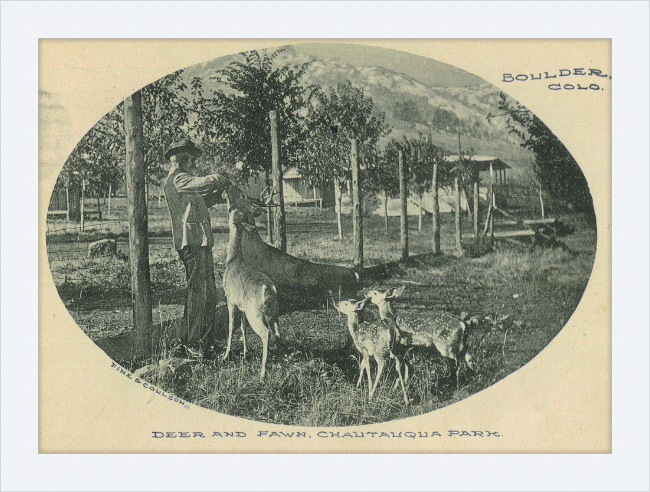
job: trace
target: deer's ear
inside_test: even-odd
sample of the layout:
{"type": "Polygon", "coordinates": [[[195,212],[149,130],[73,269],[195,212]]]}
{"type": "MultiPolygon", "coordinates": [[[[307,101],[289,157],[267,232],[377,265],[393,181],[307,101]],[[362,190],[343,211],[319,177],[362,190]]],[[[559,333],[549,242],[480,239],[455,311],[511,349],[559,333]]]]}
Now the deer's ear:
{"type": "Polygon", "coordinates": [[[367,297],[362,300],[356,302],[355,305],[355,309],[356,311],[360,311],[364,308],[366,304],[370,299],[371,298],[367,297]]]}
{"type": "Polygon", "coordinates": [[[399,297],[404,291],[405,290],[405,286],[401,286],[403,287],[395,288],[394,288],[392,293],[391,296],[393,298],[399,297]]]}

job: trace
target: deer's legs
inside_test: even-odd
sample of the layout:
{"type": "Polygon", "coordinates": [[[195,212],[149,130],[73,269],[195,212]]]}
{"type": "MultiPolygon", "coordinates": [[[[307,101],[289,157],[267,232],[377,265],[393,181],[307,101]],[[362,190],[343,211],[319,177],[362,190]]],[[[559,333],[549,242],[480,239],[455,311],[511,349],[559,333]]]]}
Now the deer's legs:
{"type": "MultiPolygon", "coordinates": [[[[405,362],[403,362],[405,375],[404,376],[404,383],[408,382],[409,372],[409,367],[407,363],[405,362]]],[[[392,389],[394,390],[397,389],[397,388],[399,384],[399,380],[396,380],[394,384],[392,389]]]]}
{"type": "Polygon", "coordinates": [[[243,355],[245,359],[246,357],[247,351],[247,347],[245,333],[246,320],[246,316],[242,315],[240,317],[240,327],[243,344],[243,355]]]}
{"type": "MultiPolygon", "coordinates": [[[[404,401],[407,406],[409,403],[409,401],[406,393],[404,381],[401,374],[401,365],[400,361],[398,357],[391,353],[391,357],[395,359],[395,364],[396,370],[398,374],[399,382],[401,385],[404,397],[404,401]]],[[[404,366],[408,367],[405,363],[404,366]]],[[[404,370],[407,371],[407,369],[404,370]]]]}
{"type": "Polygon", "coordinates": [[[235,319],[236,318],[238,309],[236,305],[228,301],[229,325],[229,329],[227,343],[226,351],[222,359],[225,360],[228,358],[231,347],[231,344],[235,319]]]}
{"type": "Polygon", "coordinates": [[[265,369],[268,353],[268,342],[270,330],[268,328],[260,317],[255,317],[247,319],[248,321],[254,331],[260,336],[262,343],[262,363],[261,370],[260,379],[264,379],[265,375],[265,369]]]}
{"type": "Polygon", "coordinates": [[[375,359],[377,363],[378,367],[377,373],[376,377],[375,382],[371,390],[369,399],[370,397],[371,399],[375,392],[378,385],[379,380],[385,364],[385,361],[383,357],[379,357],[375,356],[375,359]]]}
{"type": "Polygon", "coordinates": [[[362,361],[360,362],[359,371],[359,377],[356,384],[356,387],[359,387],[362,381],[362,380],[367,359],[363,356],[362,357],[362,361]]]}
{"type": "Polygon", "coordinates": [[[265,376],[265,368],[267,360],[268,352],[268,343],[269,331],[265,330],[260,336],[262,341],[263,348],[262,361],[260,379],[263,380],[265,376]]]}
{"type": "Polygon", "coordinates": [[[366,374],[367,375],[369,392],[370,398],[372,395],[371,391],[372,387],[371,373],[370,366],[370,360],[369,356],[364,354],[364,362],[366,374]]]}
{"type": "Polygon", "coordinates": [[[451,359],[452,363],[452,369],[455,373],[456,381],[456,387],[458,390],[459,384],[459,377],[461,365],[459,360],[455,359],[451,359]]]}

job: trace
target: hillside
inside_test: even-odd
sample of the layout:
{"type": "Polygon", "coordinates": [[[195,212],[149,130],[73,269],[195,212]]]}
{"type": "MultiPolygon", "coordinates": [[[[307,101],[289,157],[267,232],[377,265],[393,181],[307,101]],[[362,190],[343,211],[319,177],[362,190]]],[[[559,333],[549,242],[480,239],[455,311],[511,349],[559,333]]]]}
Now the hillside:
{"type": "MultiPolygon", "coordinates": [[[[304,79],[306,84],[317,84],[324,88],[333,88],[348,79],[354,86],[362,88],[373,98],[376,110],[385,112],[388,124],[394,129],[389,137],[412,136],[431,133],[435,143],[449,152],[458,152],[458,132],[460,131],[462,150],[473,149],[475,154],[496,156],[509,163],[514,169],[510,176],[517,180],[528,174],[533,158],[531,154],[520,147],[518,139],[507,132],[504,120],[497,118],[487,121],[486,117],[489,112],[497,113],[499,90],[476,77],[439,62],[409,55],[408,71],[419,78],[396,72],[384,66],[367,65],[369,57],[365,57],[359,66],[353,65],[354,55],[348,53],[347,60],[328,58],[316,58],[312,50],[299,47],[287,47],[286,51],[276,58],[276,65],[296,64],[314,60],[304,79]],[[414,69],[413,57],[429,64],[425,70],[414,69]],[[435,78],[436,68],[442,75],[435,78]]],[[[207,88],[215,89],[219,86],[210,78],[214,73],[240,57],[236,55],[218,59],[187,68],[184,75],[188,81],[195,77],[202,77],[207,88]]],[[[399,64],[387,59],[393,68],[400,68],[399,64]]],[[[355,46],[355,53],[366,48],[355,46]]]]}

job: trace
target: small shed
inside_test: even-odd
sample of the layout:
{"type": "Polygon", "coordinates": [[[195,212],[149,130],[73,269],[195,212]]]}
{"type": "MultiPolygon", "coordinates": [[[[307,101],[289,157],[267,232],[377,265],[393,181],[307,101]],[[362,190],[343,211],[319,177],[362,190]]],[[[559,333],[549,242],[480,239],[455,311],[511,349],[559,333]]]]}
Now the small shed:
{"type": "MultiPolygon", "coordinates": [[[[334,201],[333,194],[327,187],[323,188],[312,186],[295,167],[289,167],[283,170],[283,193],[285,205],[326,207],[332,205],[334,201]]],[[[251,177],[242,189],[251,196],[257,196],[266,186],[266,179],[261,175],[251,177]]]]}
{"type": "Polygon", "coordinates": [[[285,204],[298,205],[315,205],[322,209],[323,203],[323,199],[320,190],[316,187],[309,184],[309,183],[295,167],[290,167],[283,172],[283,188],[285,204]]]}
{"type": "MultiPolygon", "coordinates": [[[[507,184],[507,169],[510,169],[510,166],[497,157],[487,156],[471,156],[470,158],[475,168],[475,172],[489,172],[494,174],[496,178],[495,184],[507,184]]],[[[459,161],[459,155],[450,155],[445,158],[446,161],[451,163],[459,161]]]]}

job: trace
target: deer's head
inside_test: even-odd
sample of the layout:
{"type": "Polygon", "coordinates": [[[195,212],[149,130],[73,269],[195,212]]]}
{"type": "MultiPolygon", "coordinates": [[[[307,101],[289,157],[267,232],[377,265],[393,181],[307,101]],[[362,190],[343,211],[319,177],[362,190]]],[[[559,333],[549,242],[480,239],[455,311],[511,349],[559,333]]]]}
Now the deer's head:
{"type": "Polygon", "coordinates": [[[337,311],[350,317],[356,316],[363,310],[370,298],[367,297],[359,301],[353,299],[343,300],[337,303],[334,298],[332,293],[330,290],[330,295],[334,306],[337,311]]]}
{"type": "Polygon", "coordinates": [[[238,211],[237,217],[238,223],[243,223],[255,225],[254,218],[261,215],[263,212],[261,209],[276,206],[271,203],[276,194],[275,189],[267,192],[268,187],[263,190],[259,199],[252,198],[235,186],[231,185],[225,189],[224,194],[227,201],[229,216],[229,224],[232,217],[231,212],[238,211]]]}
{"type": "Polygon", "coordinates": [[[373,290],[368,291],[366,295],[371,299],[372,303],[379,305],[388,301],[390,301],[400,296],[404,292],[405,286],[397,288],[392,288],[385,291],[373,290]]]}
{"type": "Polygon", "coordinates": [[[397,288],[392,288],[385,291],[373,290],[368,291],[366,295],[371,301],[371,302],[379,307],[381,313],[386,314],[392,314],[391,301],[400,296],[405,291],[405,286],[397,288]]]}

